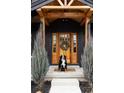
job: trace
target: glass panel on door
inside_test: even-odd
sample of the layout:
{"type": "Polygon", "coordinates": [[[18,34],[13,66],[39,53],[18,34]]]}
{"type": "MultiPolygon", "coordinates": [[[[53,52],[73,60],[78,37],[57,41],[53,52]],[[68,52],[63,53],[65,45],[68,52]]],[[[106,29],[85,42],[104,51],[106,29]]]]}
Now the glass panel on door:
{"type": "Polygon", "coordinates": [[[71,48],[71,63],[73,64],[77,64],[77,33],[72,33],[71,36],[72,34],[72,38],[71,41],[72,39],[71,48]]]}

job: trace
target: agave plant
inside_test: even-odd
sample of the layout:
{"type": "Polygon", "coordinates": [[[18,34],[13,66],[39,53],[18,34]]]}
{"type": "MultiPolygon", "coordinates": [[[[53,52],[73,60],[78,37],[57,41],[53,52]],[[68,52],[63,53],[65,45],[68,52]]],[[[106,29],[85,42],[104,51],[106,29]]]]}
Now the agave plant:
{"type": "Polygon", "coordinates": [[[31,65],[31,72],[33,81],[37,84],[37,90],[41,90],[42,88],[45,76],[48,70],[49,64],[48,60],[47,53],[44,47],[41,47],[40,32],[37,34],[36,40],[34,42],[34,49],[32,54],[31,65]]]}
{"type": "Polygon", "coordinates": [[[84,49],[84,52],[81,56],[81,64],[83,68],[85,77],[92,85],[93,81],[93,40],[91,37],[90,40],[89,40],[87,45],[84,49]]]}

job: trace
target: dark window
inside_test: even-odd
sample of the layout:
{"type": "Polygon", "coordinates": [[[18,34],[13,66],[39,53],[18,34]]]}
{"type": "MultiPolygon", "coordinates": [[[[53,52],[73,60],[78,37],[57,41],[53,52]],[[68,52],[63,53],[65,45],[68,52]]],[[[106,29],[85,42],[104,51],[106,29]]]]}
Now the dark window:
{"type": "Polygon", "coordinates": [[[53,36],[53,52],[56,52],[56,33],[54,33],[53,36]]]}
{"type": "Polygon", "coordinates": [[[76,52],[76,48],[77,42],[76,43],[77,39],[76,34],[75,32],[73,35],[73,52],[76,52]]]}

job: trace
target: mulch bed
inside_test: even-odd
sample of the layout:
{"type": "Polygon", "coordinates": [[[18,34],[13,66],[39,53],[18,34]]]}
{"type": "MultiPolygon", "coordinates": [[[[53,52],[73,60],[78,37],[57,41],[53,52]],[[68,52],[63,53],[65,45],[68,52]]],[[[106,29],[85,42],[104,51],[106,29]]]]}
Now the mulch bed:
{"type": "MultiPolygon", "coordinates": [[[[49,93],[49,91],[51,86],[51,82],[49,81],[45,81],[43,87],[43,93],[49,93]]],[[[36,89],[36,85],[32,80],[31,85],[31,93],[35,93],[36,92],[35,87],[36,89]]]]}
{"type": "MultiPolygon", "coordinates": [[[[88,82],[79,82],[81,91],[83,92],[81,93],[90,93],[90,92],[92,88],[88,82]]],[[[46,81],[43,86],[43,93],[49,93],[49,92],[51,85],[51,81],[46,81]]],[[[35,89],[36,85],[34,82],[31,82],[31,93],[35,93],[35,89]]]]}
{"type": "Polygon", "coordinates": [[[83,92],[81,93],[91,93],[89,92],[93,89],[92,88],[88,82],[79,82],[81,91],[83,92]]]}

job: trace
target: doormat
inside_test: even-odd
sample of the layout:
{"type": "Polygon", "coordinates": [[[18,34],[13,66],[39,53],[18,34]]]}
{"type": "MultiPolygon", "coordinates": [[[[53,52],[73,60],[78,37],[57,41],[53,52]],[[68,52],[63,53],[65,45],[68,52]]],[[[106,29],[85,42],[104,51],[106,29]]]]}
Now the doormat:
{"type": "MultiPolygon", "coordinates": [[[[67,68],[68,69],[64,72],[73,72],[76,71],[75,68],[67,68]]],[[[61,71],[57,68],[55,68],[54,71],[58,72],[62,72],[64,71],[61,71]]]]}

